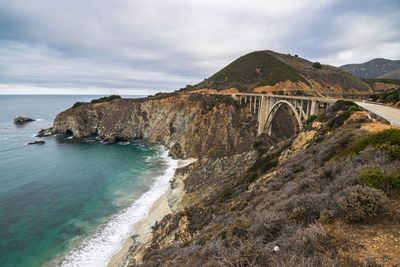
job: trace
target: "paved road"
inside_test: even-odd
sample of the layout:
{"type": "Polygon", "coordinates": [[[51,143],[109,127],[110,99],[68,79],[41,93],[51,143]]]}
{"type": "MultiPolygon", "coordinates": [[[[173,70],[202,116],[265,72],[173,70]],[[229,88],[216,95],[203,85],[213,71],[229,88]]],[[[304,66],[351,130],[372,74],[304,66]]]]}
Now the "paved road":
{"type": "Polygon", "coordinates": [[[361,102],[356,102],[359,106],[381,117],[389,122],[393,125],[400,127],[400,109],[398,109],[382,105],[369,103],[361,102]]]}

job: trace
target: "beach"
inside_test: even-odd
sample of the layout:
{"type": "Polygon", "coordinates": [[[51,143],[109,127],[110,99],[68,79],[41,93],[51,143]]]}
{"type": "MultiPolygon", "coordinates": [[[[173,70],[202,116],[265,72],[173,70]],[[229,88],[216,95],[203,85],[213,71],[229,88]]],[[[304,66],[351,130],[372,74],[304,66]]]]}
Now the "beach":
{"type": "MultiPolygon", "coordinates": [[[[133,230],[129,236],[125,241],[119,250],[110,260],[107,266],[110,267],[120,267],[125,266],[132,260],[140,261],[142,257],[142,253],[145,246],[150,240],[152,234],[151,230],[153,225],[157,222],[163,219],[163,217],[179,209],[179,205],[184,195],[184,182],[185,176],[178,175],[176,171],[172,180],[175,186],[173,188],[170,186],[167,191],[156,200],[151,207],[146,218],[140,221],[134,225],[133,230]]],[[[196,161],[196,159],[190,158],[192,159],[178,160],[178,165],[177,169],[185,167],[196,161]]]]}

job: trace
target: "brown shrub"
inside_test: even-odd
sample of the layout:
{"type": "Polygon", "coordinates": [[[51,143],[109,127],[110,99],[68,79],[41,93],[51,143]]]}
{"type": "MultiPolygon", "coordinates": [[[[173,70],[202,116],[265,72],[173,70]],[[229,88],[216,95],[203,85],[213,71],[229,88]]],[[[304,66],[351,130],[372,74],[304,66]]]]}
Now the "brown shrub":
{"type": "Polygon", "coordinates": [[[379,217],[388,213],[389,209],[389,201],[386,195],[381,191],[373,188],[361,186],[357,185],[344,189],[342,193],[337,202],[343,216],[347,220],[351,222],[375,222],[379,217]]]}

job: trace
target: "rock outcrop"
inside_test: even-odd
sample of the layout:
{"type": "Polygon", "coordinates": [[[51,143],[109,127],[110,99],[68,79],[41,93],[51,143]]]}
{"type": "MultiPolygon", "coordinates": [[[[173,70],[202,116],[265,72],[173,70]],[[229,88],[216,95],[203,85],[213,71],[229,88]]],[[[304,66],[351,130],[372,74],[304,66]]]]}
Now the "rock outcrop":
{"type": "Polygon", "coordinates": [[[91,136],[97,136],[101,139],[110,142],[116,142],[136,139],[140,139],[165,145],[170,151],[173,156],[181,158],[192,157],[198,158],[203,157],[216,157],[239,153],[249,150],[256,137],[257,122],[254,117],[242,111],[241,107],[229,96],[194,94],[174,94],[166,97],[141,99],[119,99],[104,103],[91,104],[64,111],[57,116],[54,123],[54,132],[70,135],[79,138],[83,138],[91,136]]]}
{"type": "Polygon", "coordinates": [[[37,140],[32,142],[27,143],[27,145],[41,145],[45,144],[45,141],[41,140],[37,140]]]}
{"type": "Polygon", "coordinates": [[[14,123],[17,124],[23,124],[29,122],[35,121],[35,120],[26,116],[24,116],[18,115],[20,116],[16,116],[14,120],[14,123]]]}
{"type": "Polygon", "coordinates": [[[37,133],[36,137],[48,137],[54,134],[54,129],[51,127],[47,129],[42,129],[37,133]]]}

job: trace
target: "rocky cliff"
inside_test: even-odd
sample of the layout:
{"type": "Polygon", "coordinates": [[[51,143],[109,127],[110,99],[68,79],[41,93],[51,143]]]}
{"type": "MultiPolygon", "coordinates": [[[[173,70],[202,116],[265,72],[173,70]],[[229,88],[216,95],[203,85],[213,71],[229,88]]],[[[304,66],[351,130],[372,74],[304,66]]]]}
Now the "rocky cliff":
{"type": "Polygon", "coordinates": [[[97,136],[104,141],[113,142],[140,139],[165,145],[170,151],[173,156],[180,158],[194,157],[198,158],[206,156],[211,157],[240,153],[249,149],[256,138],[257,123],[255,118],[249,114],[230,97],[226,96],[195,94],[174,94],[166,97],[142,99],[119,99],[103,103],[89,104],[66,110],[57,116],[54,123],[54,132],[73,135],[78,138],[97,136]]]}

